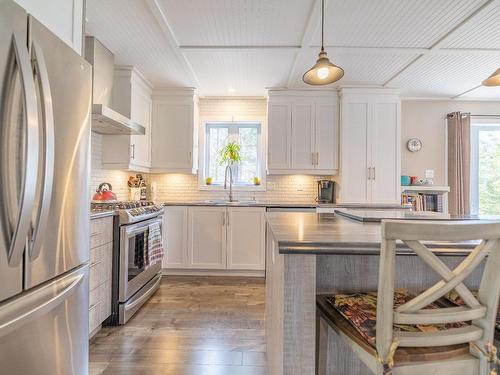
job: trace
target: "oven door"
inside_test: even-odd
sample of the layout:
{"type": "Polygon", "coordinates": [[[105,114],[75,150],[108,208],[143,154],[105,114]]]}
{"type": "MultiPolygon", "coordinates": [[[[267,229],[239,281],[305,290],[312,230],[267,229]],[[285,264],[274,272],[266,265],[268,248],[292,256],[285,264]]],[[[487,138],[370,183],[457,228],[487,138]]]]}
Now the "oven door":
{"type": "Polygon", "coordinates": [[[148,247],[147,238],[149,225],[153,223],[159,223],[161,228],[162,222],[162,217],[160,217],[129,225],[122,226],[120,230],[120,260],[119,293],[119,302],[123,303],[130,299],[133,295],[149,282],[157,274],[161,271],[161,261],[151,265],[147,265],[145,260],[147,255],[148,247]]]}

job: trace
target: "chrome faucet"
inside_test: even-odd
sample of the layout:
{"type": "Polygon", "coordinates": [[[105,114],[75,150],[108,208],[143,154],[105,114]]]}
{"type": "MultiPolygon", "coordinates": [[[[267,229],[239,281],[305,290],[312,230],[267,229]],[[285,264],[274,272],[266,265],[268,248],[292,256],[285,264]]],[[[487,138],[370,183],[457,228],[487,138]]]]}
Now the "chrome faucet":
{"type": "Polygon", "coordinates": [[[226,169],[225,169],[224,188],[225,189],[227,189],[227,185],[228,173],[229,175],[229,202],[233,202],[233,194],[232,190],[233,180],[233,173],[230,165],[227,165],[226,169]]]}

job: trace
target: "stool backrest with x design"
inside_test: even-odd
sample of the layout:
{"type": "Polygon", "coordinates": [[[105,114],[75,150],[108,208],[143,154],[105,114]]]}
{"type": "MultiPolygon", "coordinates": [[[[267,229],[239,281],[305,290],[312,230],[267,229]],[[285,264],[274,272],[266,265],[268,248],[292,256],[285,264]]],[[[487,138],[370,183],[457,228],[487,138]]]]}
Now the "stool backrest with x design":
{"type": "Polygon", "coordinates": [[[383,358],[390,356],[391,349],[396,342],[399,347],[423,347],[452,345],[470,342],[481,348],[493,342],[500,290],[500,222],[472,222],[386,221],[382,223],[382,242],[379,273],[376,342],[378,354],[383,358]],[[395,308],[394,303],[396,248],[397,239],[403,242],[440,276],[441,280],[409,301],[395,308]],[[461,242],[476,240],[480,242],[453,271],[423,243],[426,241],[437,242],[461,242]],[[460,327],[428,332],[399,332],[394,330],[393,324],[427,325],[455,323],[472,321],[472,324],[460,327]],[[464,306],[426,309],[428,305],[440,299],[454,289],[465,302],[464,306]],[[463,282],[475,269],[482,265],[484,260],[485,265],[477,298],[463,282]]]}

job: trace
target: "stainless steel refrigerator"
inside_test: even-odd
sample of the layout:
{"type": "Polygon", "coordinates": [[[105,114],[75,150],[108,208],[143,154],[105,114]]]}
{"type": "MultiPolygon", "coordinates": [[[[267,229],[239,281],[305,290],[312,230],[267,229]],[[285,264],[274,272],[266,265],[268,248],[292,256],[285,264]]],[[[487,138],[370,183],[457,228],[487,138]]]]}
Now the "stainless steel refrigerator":
{"type": "Polygon", "coordinates": [[[88,271],[89,249],[89,187],[91,83],[91,67],[86,61],[35,19],[10,0],[0,0],[0,260],[0,374],[19,375],[88,374],[88,271]]]}

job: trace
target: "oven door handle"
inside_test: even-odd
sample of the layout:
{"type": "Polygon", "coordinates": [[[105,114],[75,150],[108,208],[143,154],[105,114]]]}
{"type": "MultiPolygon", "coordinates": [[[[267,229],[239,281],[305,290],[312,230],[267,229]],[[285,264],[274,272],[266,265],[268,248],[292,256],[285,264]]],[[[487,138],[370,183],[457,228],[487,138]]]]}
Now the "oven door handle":
{"type": "Polygon", "coordinates": [[[162,218],[158,218],[160,219],[150,220],[125,227],[125,234],[129,237],[130,237],[145,231],[145,229],[149,228],[149,224],[159,223],[161,227],[162,225],[162,218]]]}

